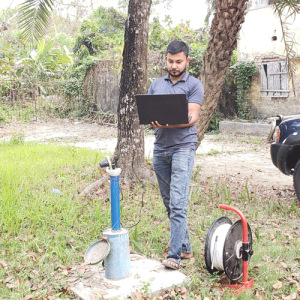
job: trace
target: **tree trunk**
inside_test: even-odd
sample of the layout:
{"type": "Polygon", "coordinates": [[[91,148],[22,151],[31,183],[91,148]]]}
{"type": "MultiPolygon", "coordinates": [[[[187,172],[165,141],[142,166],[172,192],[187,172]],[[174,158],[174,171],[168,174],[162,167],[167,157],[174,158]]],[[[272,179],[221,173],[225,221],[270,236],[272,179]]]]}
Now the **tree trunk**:
{"type": "Polygon", "coordinates": [[[143,94],[147,93],[147,61],[148,33],[149,17],[152,0],[130,0],[128,7],[128,15],[125,26],[125,39],[123,55],[123,63],[120,84],[120,90],[118,110],[118,139],[117,146],[115,150],[115,159],[117,164],[122,170],[121,176],[126,180],[136,180],[145,175],[146,166],[144,156],[144,132],[143,127],[139,125],[139,121],[135,97],[136,94],[143,94]]]}
{"type": "Polygon", "coordinates": [[[204,89],[204,97],[202,107],[197,124],[198,132],[198,146],[199,146],[203,138],[208,125],[217,105],[219,97],[221,92],[221,88],[224,82],[227,70],[230,65],[232,53],[236,47],[237,41],[237,36],[241,26],[244,21],[247,0],[217,0],[214,15],[211,26],[210,33],[210,39],[203,59],[203,63],[200,76],[204,89]]]}

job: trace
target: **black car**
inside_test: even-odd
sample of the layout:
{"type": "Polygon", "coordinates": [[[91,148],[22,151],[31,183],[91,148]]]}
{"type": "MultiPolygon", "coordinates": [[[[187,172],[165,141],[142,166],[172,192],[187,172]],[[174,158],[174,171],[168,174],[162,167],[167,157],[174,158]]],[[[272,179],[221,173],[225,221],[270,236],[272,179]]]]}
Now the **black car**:
{"type": "Polygon", "coordinates": [[[300,115],[294,115],[292,116],[279,116],[271,118],[272,124],[271,130],[269,135],[268,140],[271,144],[270,151],[273,164],[285,175],[293,175],[294,182],[294,186],[298,200],[300,201],[300,115]]]}

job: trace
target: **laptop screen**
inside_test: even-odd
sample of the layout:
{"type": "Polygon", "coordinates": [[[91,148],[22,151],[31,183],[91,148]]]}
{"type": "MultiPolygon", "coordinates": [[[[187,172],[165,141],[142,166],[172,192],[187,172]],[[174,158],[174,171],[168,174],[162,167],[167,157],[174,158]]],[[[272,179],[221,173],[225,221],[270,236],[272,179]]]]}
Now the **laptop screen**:
{"type": "Polygon", "coordinates": [[[188,124],[188,105],[186,97],[186,94],[147,94],[145,95],[136,95],[136,101],[137,105],[140,124],[150,124],[151,122],[158,121],[161,125],[170,124],[168,125],[183,124],[188,124]]]}

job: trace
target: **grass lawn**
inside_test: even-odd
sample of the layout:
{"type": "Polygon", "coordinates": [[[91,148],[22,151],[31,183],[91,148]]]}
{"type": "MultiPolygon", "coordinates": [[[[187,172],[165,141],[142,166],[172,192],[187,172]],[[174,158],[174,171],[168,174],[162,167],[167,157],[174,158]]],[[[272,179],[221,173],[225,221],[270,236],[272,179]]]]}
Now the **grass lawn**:
{"type": "MultiPolygon", "coordinates": [[[[102,231],[110,226],[109,183],[98,189],[90,199],[78,197],[79,193],[88,185],[98,179],[103,171],[98,170],[98,162],[102,160],[105,154],[98,151],[51,144],[26,143],[20,138],[14,137],[11,142],[0,142],[0,299],[76,299],[69,289],[68,274],[71,265],[83,263],[83,255],[90,244],[102,237],[102,231]]],[[[241,186],[231,186],[224,182],[203,181],[200,169],[195,168],[192,179],[194,183],[190,191],[190,203],[188,219],[195,259],[183,262],[181,270],[191,278],[190,283],[186,285],[189,299],[278,299],[297,299],[300,288],[300,208],[295,199],[288,201],[277,199],[270,199],[256,191],[249,190],[246,183],[241,186]],[[252,231],[254,254],[249,265],[249,277],[255,279],[254,288],[238,296],[220,293],[218,289],[213,287],[219,277],[210,275],[206,269],[204,259],[204,245],[207,232],[214,219],[225,214],[233,221],[238,217],[233,212],[223,211],[218,208],[221,203],[237,207],[246,215],[252,231]]],[[[157,186],[146,183],[141,223],[129,230],[131,248],[155,259],[162,259],[168,244],[169,226],[157,186]]],[[[125,228],[138,222],[141,205],[142,186],[137,183],[129,186],[122,186],[121,209],[122,223],[125,228]]],[[[173,299],[181,299],[179,291],[174,288],[173,299]]]]}

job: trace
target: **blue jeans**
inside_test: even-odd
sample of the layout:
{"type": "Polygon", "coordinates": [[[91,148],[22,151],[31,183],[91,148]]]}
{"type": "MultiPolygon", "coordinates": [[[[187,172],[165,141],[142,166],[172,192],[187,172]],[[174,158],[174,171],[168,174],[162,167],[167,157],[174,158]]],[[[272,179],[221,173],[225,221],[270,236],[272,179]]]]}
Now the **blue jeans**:
{"type": "Polygon", "coordinates": [[[165,151],[154,151],[153,158],[153,165],[157,178],[162,198],[167,211],[170,222],[170,249],[167,258],[174,258],[179,264],[181,252],[188,253],[192,251],[187,224],[187,212],[190,180],[194,162],[195,151],[187,148],[180,149],[165,151]]]}

